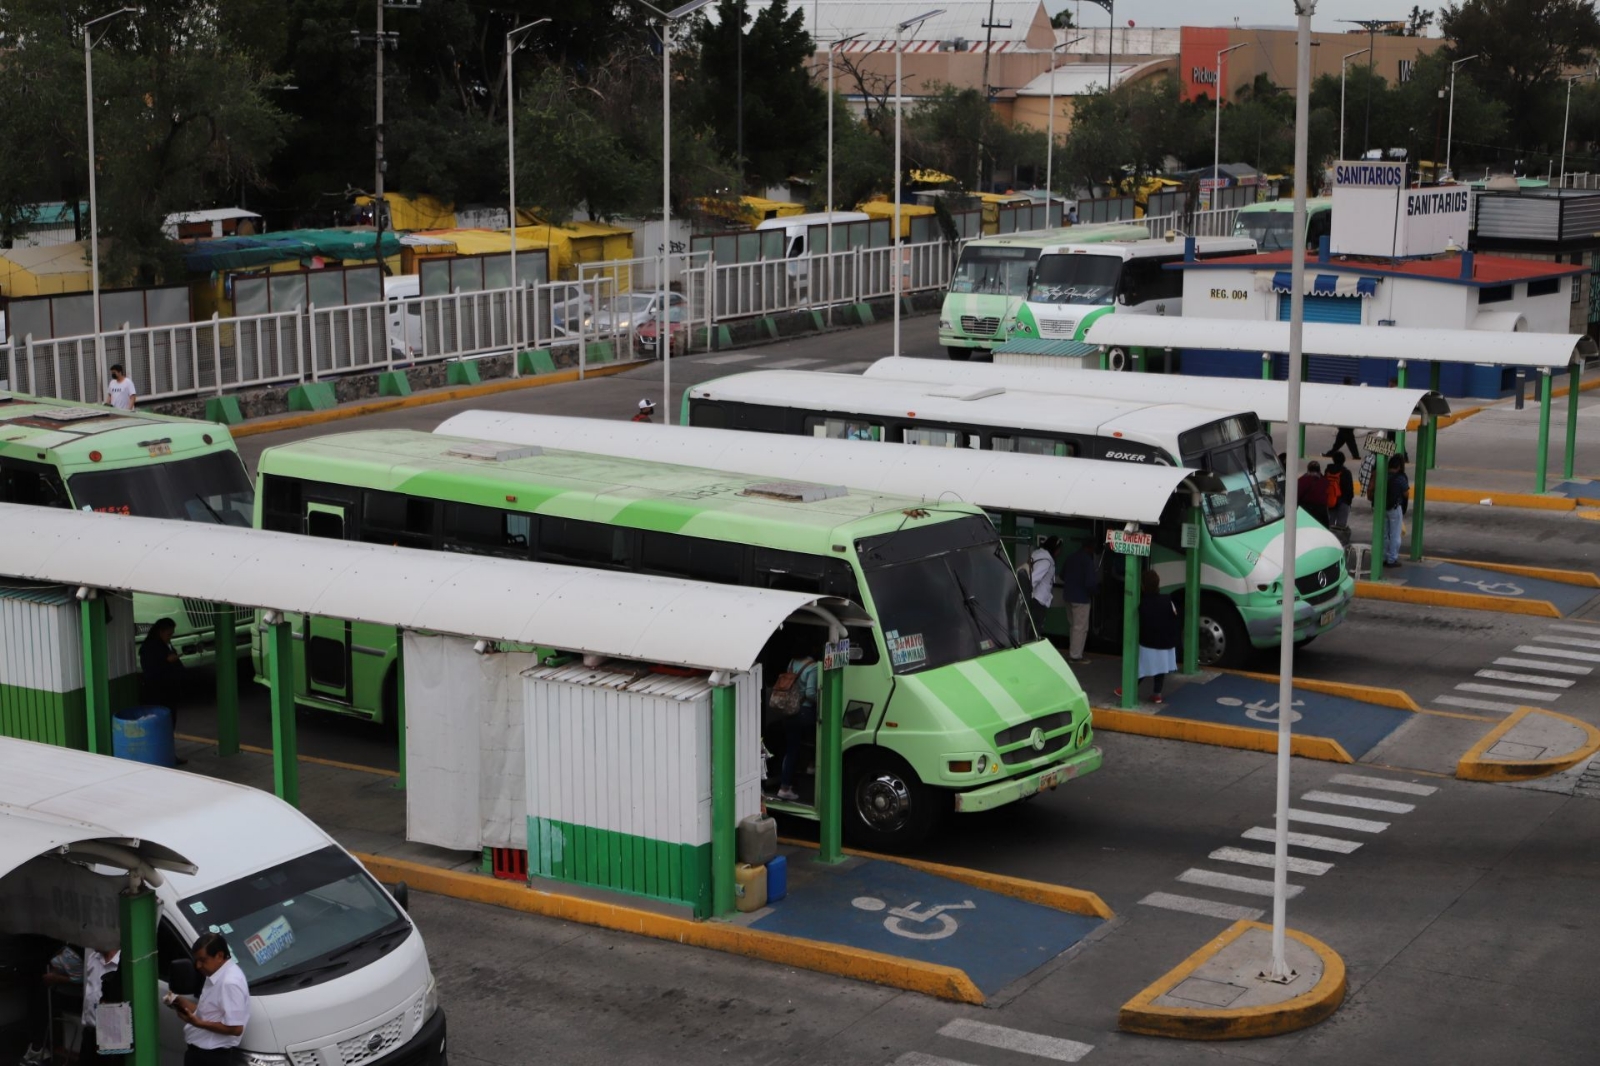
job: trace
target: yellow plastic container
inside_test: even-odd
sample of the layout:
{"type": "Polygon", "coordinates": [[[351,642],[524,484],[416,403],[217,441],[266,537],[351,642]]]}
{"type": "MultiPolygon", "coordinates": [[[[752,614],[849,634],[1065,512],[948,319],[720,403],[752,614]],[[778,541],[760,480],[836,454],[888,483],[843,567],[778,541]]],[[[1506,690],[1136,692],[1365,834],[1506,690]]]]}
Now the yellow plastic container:
{"type": "Polygon", "coordinates": [[[767,871],[764,865],[737,864],[735,874],[736,908],[742,912],[753,912],[765,906],[767,901],[767,871]]]}

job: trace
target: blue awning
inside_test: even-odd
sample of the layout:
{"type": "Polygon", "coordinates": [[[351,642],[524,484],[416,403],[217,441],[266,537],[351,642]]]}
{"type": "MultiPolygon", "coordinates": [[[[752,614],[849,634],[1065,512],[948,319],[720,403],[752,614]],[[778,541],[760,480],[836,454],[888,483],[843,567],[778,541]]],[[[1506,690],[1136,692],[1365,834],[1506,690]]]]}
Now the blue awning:
{"type": "MultiPolygon", "coordinates": [[[[1375,296],[1379,279],[1374,277],[1360,277],[1343,274],[1315,274],[1308,272],[1305,276],[1305,294],[1316,296],[1369,298],[1375,296]]],[[[1292,292],[1292,271],[1276,271],[1272,277],[1270,291],[1283,295],[1292,292]]]]}

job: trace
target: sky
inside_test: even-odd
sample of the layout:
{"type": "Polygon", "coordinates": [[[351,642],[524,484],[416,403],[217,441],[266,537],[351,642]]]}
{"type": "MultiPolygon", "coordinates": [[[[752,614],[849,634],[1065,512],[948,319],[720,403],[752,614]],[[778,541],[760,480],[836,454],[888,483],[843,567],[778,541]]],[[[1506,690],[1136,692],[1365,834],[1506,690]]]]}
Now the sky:
{"type": "MultiPolygon", "coordinates": [[[[1125,26],[1130,18],[1139,26],[1176,27],[1187,25],[1231,25],[1236,15],[1243,25],[1292,26],[1295,22],[1294,0],[1116,0],[1115,11],[1117,26],[1125,26]]],[[[1403,19],[1415,4],[1437,11],[1443,0],[1319,0],[1311,25],[1318,31],[1333,31],[1341,28],[1339,19],[1403,19]]],[[[1077,19],[1080,5],[1082,9],[1081,23],[1091,29],[1107,25],[1107,11],[1088,0],[1046,0],[1046,7],[1052,13],[1068,7],[1077,19]]]]}

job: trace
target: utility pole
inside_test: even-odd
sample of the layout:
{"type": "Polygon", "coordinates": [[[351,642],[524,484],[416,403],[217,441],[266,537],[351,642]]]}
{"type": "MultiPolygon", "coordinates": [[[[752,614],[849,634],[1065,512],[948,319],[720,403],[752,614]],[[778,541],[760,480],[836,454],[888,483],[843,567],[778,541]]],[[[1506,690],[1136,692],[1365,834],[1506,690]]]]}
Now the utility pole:
{"type": "Polygon", "coordinates": [[[737,27],[737,77],[736,100],[736,156],[739,168],[738,187],[741,195],[744,191],[745,169],[745,158],[743,146],[743,116],[744,118],[742,48],[744,33],[744,23],[746,12],[746,0],[740,0],[737,27]]]}
{"type": "Polygon", "coordinates": [[[1107,77],[1106,91],[1108,95],[1112,92],[1115,25],[1114,0],[1090,0],[1106,10],[1108,14],[1107,77]]]}
{"type": "Polygon", "coordinates": [[[990,64],[992,48],[992,29],[997,28],[1011,29],[1014,23],[1009,19],[997,23],[994,18],[994,0],[990,0],[988,16],[982,24],[986,31],[985,48],[983,72],[983,92],[986,102],[990,96],[990,64]]]}
{"type": "MultiPolygon", "coordinates": [[[[351,30],[353,45],[373,44],[375,50],[375,97],[373,202],[374,224],[380,238],[384,224],[386,163],[384,152],[384,51],[398,48],[399,32],[385,29],[385,8],[417,11],[422,5],[422,0],[375,0],[376,12],[375,32],[369,35],[357,30],[351,30]]],[[[379,254],[378,261],[382,266],[382,258],[379,254]]]]}

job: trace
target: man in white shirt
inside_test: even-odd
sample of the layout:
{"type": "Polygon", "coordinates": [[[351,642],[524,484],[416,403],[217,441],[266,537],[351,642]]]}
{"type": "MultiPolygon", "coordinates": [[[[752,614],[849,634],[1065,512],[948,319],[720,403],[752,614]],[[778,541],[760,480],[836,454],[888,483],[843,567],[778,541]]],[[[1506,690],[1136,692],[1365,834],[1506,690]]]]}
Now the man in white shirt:
{"type": "Polygon", "coordinates": [[[133,381],[125,372],[122,364],[114,364],[110,369],[111,379],[107,387],[107,403],[114,408],[129,411],[135,410],[137,396],[136,387],[133,381]]]}
{"type": "Polygon", "coordinates": [[[1062,546],[1062,540],[1056,536],[1049,536],[1031,553],[1029,563],[1030,584],[1028,605],[1037,631],[1043,637],[1045,614],[1052,604],[1055,595],[1054,588],[1056,581],[1056,557],[1062,546]]]}
{"type": "Polygon", "coordinates": [[[118,969],[121,950],[114,948],[108,952],[93,948],[87,948],[84,953],[82,1029],[83,1033],[82,1046],[83,1056],[98,1055],[97,1024],[97,1012],[104,993],[102,982],[107,975],[115,973],[118,969]]]}
{"type": "Polygon", "coordinates": [[[220,934],[206,933],[197,940],[193,952],[195,968],[207,977],[197,1002],[175,996],[171,1005],[185,1025],[186,1052],[183,1066],[221,1066],[238,1062],[237,1049],[249,1017],[249,992],[247,980],[232,956],[228,944],[220,934]]]}

